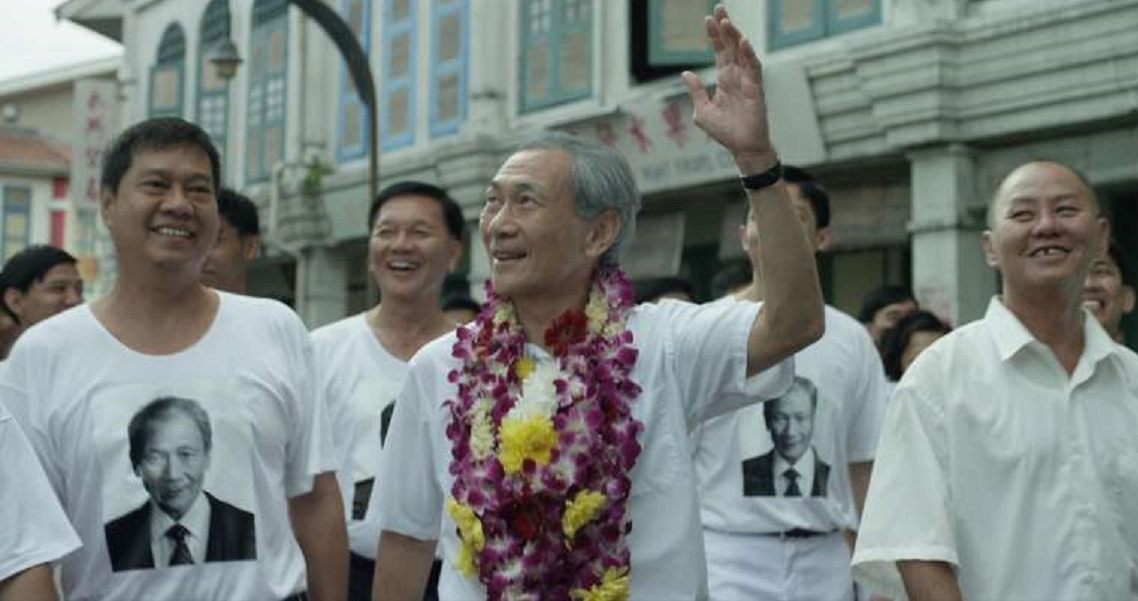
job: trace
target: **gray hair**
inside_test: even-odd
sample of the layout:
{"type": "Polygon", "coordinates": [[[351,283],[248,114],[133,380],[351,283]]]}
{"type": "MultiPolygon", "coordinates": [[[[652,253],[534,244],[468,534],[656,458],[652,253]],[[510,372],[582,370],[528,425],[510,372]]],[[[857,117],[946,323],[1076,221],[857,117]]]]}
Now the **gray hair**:
{"type": "Polygon", "coordinates": [[[514,153],[530,150],[558,150],[569,154],[571,163],[571,176],[576,213],[583,219],[590,220],[609,210],[618,211],[621,221],[620,230],[612,246],[604,252],[599,261],[602,266],[617,264],[625,246],[634,234],[636,215],[640,208],[641,200],[630,165],[620,153],[596,141],[556,131],[544,131],[520,143],[514,153]]]}

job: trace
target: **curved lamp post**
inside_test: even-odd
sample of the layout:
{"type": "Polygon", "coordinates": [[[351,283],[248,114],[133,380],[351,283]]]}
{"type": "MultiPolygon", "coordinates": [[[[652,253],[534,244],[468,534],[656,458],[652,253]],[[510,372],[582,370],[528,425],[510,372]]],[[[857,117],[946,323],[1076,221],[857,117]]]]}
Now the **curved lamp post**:
{"type": "MultiPolygon", "coordinates": [[[[367,108],[369,133],[369,146],[368,203],[377,196],[378,174],[378,132],[376,94],[374,81],[367,56],[351,28],[331,7],[320,0],[287,0],[289,4],[296,7],[320,26],[334,43],[346,62],[358,95],[367,108]]],[[[220,79],[231,80],[242,61],[232,40],[226,39],[209,59],[220,79]]]]}

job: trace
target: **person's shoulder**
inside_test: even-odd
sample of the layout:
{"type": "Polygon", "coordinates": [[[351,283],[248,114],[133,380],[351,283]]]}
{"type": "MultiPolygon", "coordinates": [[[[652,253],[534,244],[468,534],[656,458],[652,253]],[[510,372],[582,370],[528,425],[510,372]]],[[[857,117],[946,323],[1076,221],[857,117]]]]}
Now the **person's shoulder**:
{"type": "Polygon", "coordinates": [[[70,346],[74,344],[76,336],[82,336],[94,331],[99,325],[97,320],[89,305],[83,304],[65,310],[34,325],[21,334],[16,343],[25,346],[34,346],[53,345],[70,346]]]}
{"type": "Polygon", "coordinates": [[[302,333],[307,336],[308,332],[300,318],[291,307],[276,299],[255,297],[235,294],[217,290],[223,310],[231,322],[243,328],[254,329],[267,328],[277,332],[302,333]]]}
{"type": "Polygon", "coordinates": [[[141,505],[122,515],[111,520],[105,524],[105,529],[109,539],[114,539],[118,537],[113,535],[125,535],[129,532],[137,529],[139,525],[145,523],[148,516],[148,512],[149,502],[143,502],[141,505]]]}
{"type": "Polygon", "coordinates": [[[1124,373],[1133,387],[1138,388],[1138,353],[1123,344],[1114,343],[1113,354],[1121,366],[1124,373]]]}
{"type": "Polygon", "coordinates": [[[360,329],[361,326],[366,328],[366,323],[364,320],[365,313],[357,313],[314,329],[310,334],[315,344],[320,344],[338,342],[360,329]]]}
{"type": "Polygon", "coordinates": [[[473,331],[468,325],[460,328],[440,336],[422,346],[411,358],[408,363],[409,369],[428,369],[449,363],[456,363],[459,361],[454,356],[454,347],[458,341],[459,331],[465,328],[468,333],[473,331]]]}
{"type": "Polygon", "coordinates": [[[253,514],[218,498],[207,491],[203,491],[207,498],[211,507],[211,511],[216,515],[231,518],[237,518],[251,520],[253,519],[253,514]]]}

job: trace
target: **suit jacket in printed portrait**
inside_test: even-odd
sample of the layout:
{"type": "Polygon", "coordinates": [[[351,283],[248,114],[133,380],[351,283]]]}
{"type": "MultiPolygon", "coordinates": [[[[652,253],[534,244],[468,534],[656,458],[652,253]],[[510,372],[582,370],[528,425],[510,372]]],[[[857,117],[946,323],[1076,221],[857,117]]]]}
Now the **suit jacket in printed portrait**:
{"type": "MultiPolygon", "coordinates": [[[[775,483],[776,476],[774,472],[776,450],[772,449],[768,453],[748,459],[742,462],[744,496],[776,496],[775,483]]],[[[809,494],[814,497],[827,497],[828,478],[831,466],[819,459],[815,451],[814,455],[814,475],[809,494]]]]}
{"type": "MultiPolygon", "coordinates": [[[[256,560],[256,551],[254,515],[218,499],[207,492],[203,491],[209,502],[210,516],[207,549],[204,562],[218,562],[256,560]]],[[[141,506],[124,515],[105,524],[105,534],[113,572],[155,568],[155,563],[151,549],[151,513],[155,505],[149,500],[141,506]]]]}

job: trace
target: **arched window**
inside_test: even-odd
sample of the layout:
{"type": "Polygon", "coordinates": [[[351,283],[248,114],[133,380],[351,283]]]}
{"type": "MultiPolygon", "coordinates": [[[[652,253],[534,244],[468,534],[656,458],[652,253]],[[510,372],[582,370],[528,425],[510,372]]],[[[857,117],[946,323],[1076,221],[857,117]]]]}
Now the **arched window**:
{"type": "MultiPolygon", "coordinates": [[[[364,157],[369,146],[368,112],[359,95],[345,62],[340,60],[339,108],[337,120],[337,157],[340,162],[364,157]]],[[[350,25],[366,55],[370,53],[371,21],[371,2],[367,0],[341,0],[343,18],[350,25]]]]}
{"type": "Polygon", "coordinates": [[[253,11],[249,58],[250,62],[249,75],[246,150],[246,180],[252,182],[268,178],[275,163],[284,158],[286,116],[288,13],[288,0],[256,0],[253,11]]]}
{"type": "Polygon", "coordinates": [[[228,82],[218,77],[209,58],[219,45],[230,37],[230,14],[228,0],[211,0],[203,15],[200,27],[201,35],[198,53],[198,88],[196,114],[198,124],[208,133],[221,154],[225,154],[227,139],[229,104],[228,82]]]}
{"type": "Polygon", "coordinates": [[[149,115],[153,117],[158,116],[183,116],[183,88],[185,60],[185,36],[181,26],[172,22],[163,33],[159,46],[155,63],[150,70],[149,115]]]}

